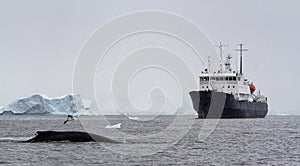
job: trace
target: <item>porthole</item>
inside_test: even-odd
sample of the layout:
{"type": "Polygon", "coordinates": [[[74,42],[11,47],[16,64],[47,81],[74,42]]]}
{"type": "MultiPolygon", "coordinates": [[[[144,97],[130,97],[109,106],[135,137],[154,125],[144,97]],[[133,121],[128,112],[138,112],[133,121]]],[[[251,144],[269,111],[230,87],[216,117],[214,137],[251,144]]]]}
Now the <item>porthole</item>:
{"type": "Polygon", "coordinates": [[[230,86],[227,87],[230,88],[230,86]]]}

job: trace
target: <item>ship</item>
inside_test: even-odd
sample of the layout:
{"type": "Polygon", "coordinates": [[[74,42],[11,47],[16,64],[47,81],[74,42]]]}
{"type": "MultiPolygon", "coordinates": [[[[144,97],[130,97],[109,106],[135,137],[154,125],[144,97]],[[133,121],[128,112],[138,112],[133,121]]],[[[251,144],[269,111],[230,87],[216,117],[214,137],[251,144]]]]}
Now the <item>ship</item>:
{"type": "MultiPolygon", "coordinates": [[[[229,53],[225,60],[223,60],[222,55],[223,51],[222,48],[229,45],[224,45],[220,42],[221,43],[217,46],[219,49],[220,63],[220,67],[214,70],[209,67],[205,68],[201,73],[199,77],[200,81],[198,82],[200,83],[199,90],[188,92],[192,100],[194,109],[197,113],[199,118],[203,119],[208,118],[263,118],[267,115],[268,111],[267,97],[261,94],[259,89],[256,93],[256,88],[253,83],[248,80],[244,75],[243,70],[243,52],[248,50],[243,48],[244,44],[239,44],[239,49],[235,49],[240,52],[240,61],[239,70],[233,70],[231,66],[231,59],[232,57],[229,53]]],[[[208,67],[210,62],[209,57],[208,58],[208,67]]]]}

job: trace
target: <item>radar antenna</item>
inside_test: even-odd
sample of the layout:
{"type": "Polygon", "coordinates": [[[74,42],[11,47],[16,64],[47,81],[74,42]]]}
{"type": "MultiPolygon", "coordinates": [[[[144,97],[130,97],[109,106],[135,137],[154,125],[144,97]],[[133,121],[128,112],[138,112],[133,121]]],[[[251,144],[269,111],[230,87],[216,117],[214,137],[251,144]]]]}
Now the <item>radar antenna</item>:
{"type": "Polygon", "coordinates": [[[227,72],[231,72],[231,59],[232,57],[229,53],[228,56],[226,58],[226,62],[224,63],[225,65],[225,71],[227,72]]]}

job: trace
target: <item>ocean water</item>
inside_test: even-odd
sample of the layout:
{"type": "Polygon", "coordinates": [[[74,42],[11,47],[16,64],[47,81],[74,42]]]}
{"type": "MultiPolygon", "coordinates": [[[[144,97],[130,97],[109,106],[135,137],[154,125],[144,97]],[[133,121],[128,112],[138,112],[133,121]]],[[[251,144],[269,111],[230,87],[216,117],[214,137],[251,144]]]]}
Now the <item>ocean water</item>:
{"type": "Polygon", "coordinates": [[[125,153],[115,152],[108,143],[81,143],[63,142],[41,143],[24,143],[20,141],[33,137],[36,131],[43,130],[74,131],[84,131],[80,120],[72,121],[63,126],[64,116],[0,116],[0,165],[89,165],[93,164],[102,165],[166,165],[241,165],[300,165],[300,116],[290,116],[268,116],[263,119],[223,119],[219,120],[216,127],[208,137],[199,141],[199,135],[205,120],[197,119],[193,116],[186,116],[182,117],[183,121],[179,121],[180,125],[172,125],[176,116],[161,116],[154,120],[139,122],[136,117],[126,121],[120,116],[107,116],[106,119],[112,124],[122,123],[121,128],[116,129],[128,135],[136,135],[141,136],[150,135],[154,135],[167,128],[174,133],[184,131],[182,137],[176,141],[171,143],[167,141],[170,146],[164,147],[167,136],[174,138],[172,135],[168,135],[164,138],[158,137],[146,141],[140,140],[126,140],[119,144],[111,145],[114,147],[121,147],[125,153]],[[147,150],[152,152],[152,154],[143,155],[143,150],[147,150]],[[155,147],[163,147],[157,153],[155,147]],[[192,120],[193,124],[187,128],[186,127],[192,120]],[[131,152],[138,152],[135,156],[131,152]]]}

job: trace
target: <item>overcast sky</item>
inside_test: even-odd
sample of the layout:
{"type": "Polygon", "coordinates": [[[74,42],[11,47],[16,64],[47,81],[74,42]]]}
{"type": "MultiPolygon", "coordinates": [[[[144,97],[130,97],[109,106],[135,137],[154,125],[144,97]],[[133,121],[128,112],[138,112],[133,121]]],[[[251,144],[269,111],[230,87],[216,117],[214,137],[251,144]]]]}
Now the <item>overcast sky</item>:
{"type": "Polygon", "coordinates": [[[226,50],[236,57],[237,53],[233,51],[238,43],[245,43],[249,51],[245,53],[244,62],[244,73],[256,86],[264,94],[268,97],[270,110],[270,114],[280,113],[295,114],[300,114],[300,104],[298,97],[300,93],[298,73],[300,69],[300,0],[251,0],[247,1],[235,0],[204,1],[198,0],[153,0],[145,1],[141,0],[131,1],[127,0],[121,1],[109,0],[105,1],[47,0],[29,0],[25,1],[9,0],[0,0],[0,106],[6,105],[18,98],[28,96],[32,94],[39,93],[52,97],[61,96],[72,92],[72,75],[77,56],[81,47],[90,34],[103,24],[113,18],[133,11],[150,10],[156,10],[167,11],[181,15],[189,19],[207,33],[211,40],[216,44],[220,41],[230,45],[226,50]]]}

